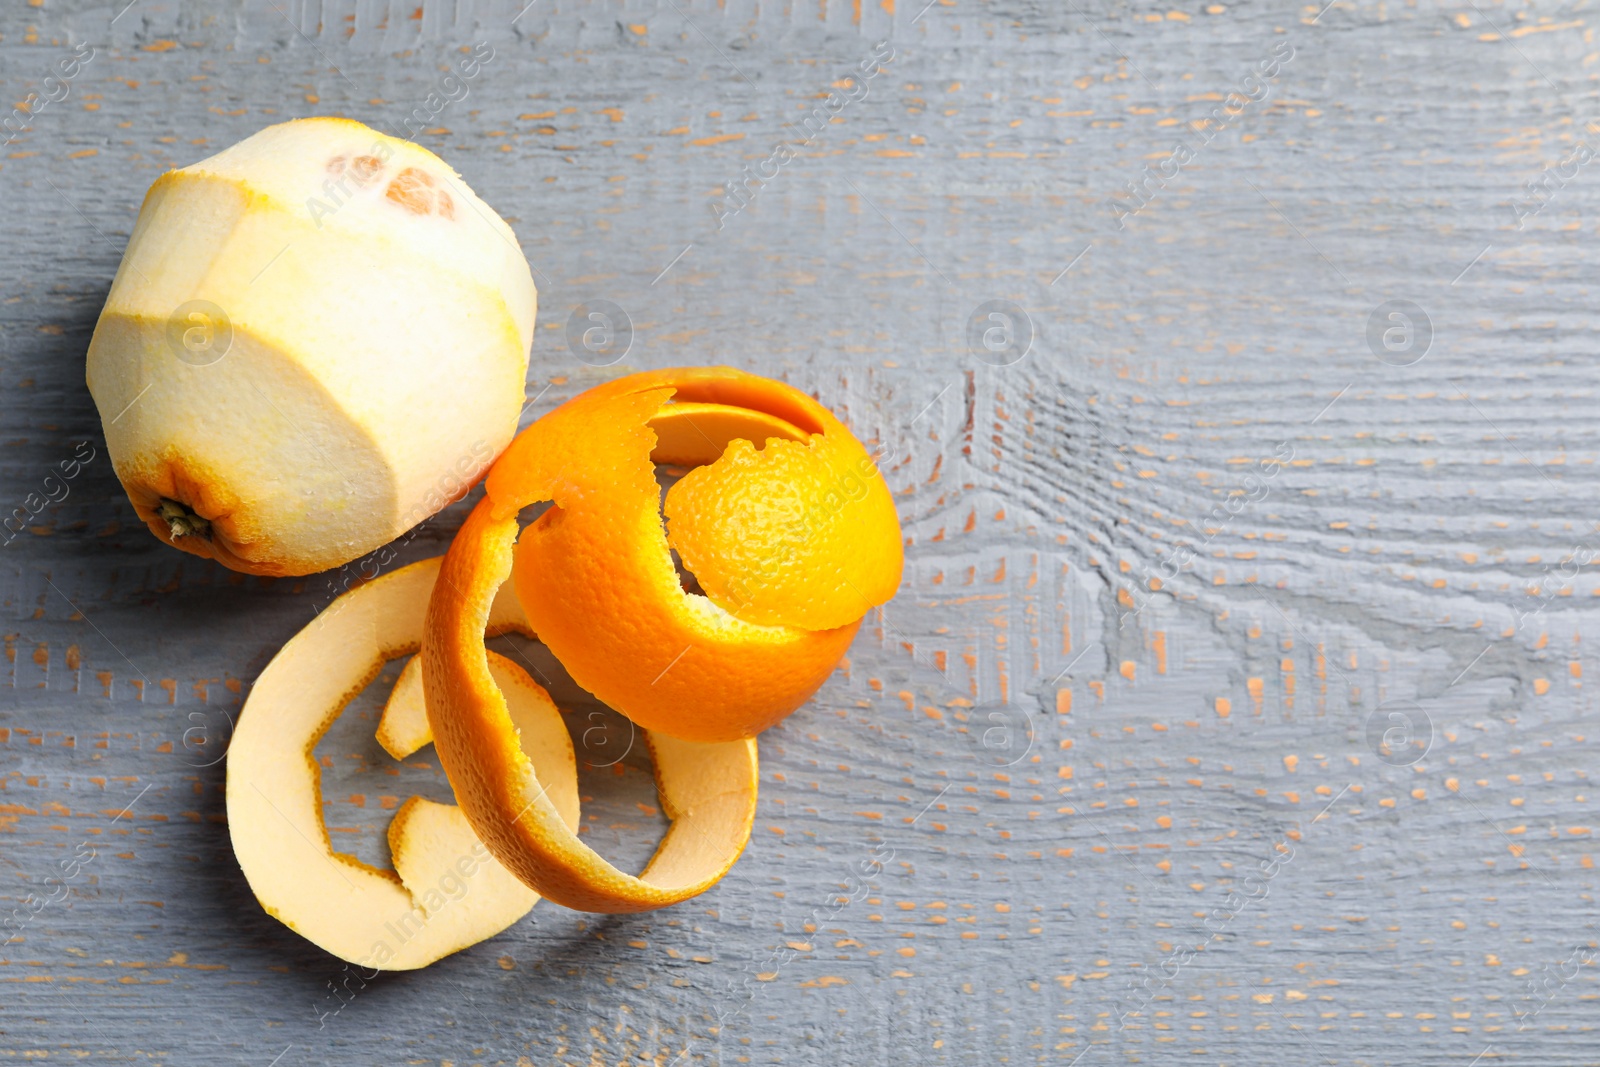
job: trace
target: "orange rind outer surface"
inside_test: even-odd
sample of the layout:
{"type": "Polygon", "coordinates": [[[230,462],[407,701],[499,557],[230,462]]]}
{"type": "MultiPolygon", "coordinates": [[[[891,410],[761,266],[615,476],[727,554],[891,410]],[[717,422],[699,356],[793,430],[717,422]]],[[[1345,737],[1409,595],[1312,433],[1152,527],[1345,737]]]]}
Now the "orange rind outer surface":
{"type": "Polygon", "coordinates": [[[435,746],[467,818],[491,852],[508,870],[553,901],[578,910],[615,913],[651,910],[692,898],[720,880],[742,852],[754,820],[758,781],[757,755],[754,740],[704,744],[648,734],[662,805],[673,824],[647,869],[637,878],[618,870],[586,845],[563,822],[532,765],[521,752],[503,695],[492,682],[481,636],[495,589],[510,575],[515,518],[494,519],[487,501],[480,503],[457,536],[441,570],[440,587],[451,591],[430,602],[422,662],[423,684],[435,746]]]}
{"type": "Polygon", "coordinates": [[[904,565],[901,532],[889,492],[866,450],[829,411],[794,388],[725,367],[634,374],[581,394],[523,431],[486,478],[487,500],[498,518],[546,498],[556,504],[520,536],[513,580],[531,625],[580,685],[648,729],[691,740],[712,741],[754,736],[803,705],[828,677],[852,642],[863,615],[895,594],[904,565]],[[666,497],[670,537],[663,531],[652,461],[705,463],[679,481],[666,497]],[[690,408],[704,450],[693,455],[694,434],[673,433],[676,450],[664,455],[651,421],[668,422],[679,405],[690,408]],[[676,547],[707,596],[685,594],[671,560],[676,547]],[[775,433],[760,449],[731,433],[749,431],[752,411],[775,433]]]}
{"type": "Polygon", "coordinates": [[[807,701],[841,659],[867,611],[894,595],[903,567],[902,537],[888,490],[864,448],[830,412],[794,388],[725,367],[633,374],[577,396],[521,433],[486,477],[486,493],[450,546],[429,608],[422,654],[423,687],[435,746],[474,829],[503,865],[544,895],[570,907],[603,912],[641,911],[675,903],[709,889],[732,866],[748,838],[757,800],[755,735],[807,701]],[[579,684],[647,730],[664,809],[675,822],[648,868],[637,878],[615,869],[559,824],[531,765],[519,752],[504,703],[489,673],[482,635],[493,593],[509,577],[534,631],[579,684]],[[670,536],[663,523],[653,463],[700,465],[668,493],[670,536]],[[690,559],[707,595],[694,596],[682,587],[672,559],[673,546],[690,559]],[[554,504],[519,536],[518,513],[541,500],[554,504]]]}

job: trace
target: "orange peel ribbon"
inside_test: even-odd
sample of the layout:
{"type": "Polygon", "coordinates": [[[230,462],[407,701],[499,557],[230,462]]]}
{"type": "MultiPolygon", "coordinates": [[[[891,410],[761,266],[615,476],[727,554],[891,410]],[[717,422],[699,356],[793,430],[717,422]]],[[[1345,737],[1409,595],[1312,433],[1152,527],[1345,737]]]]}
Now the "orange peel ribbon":
{"type": "Polygon", "coordinates": [[[531,888],[565,906],[600,912],[643,911],[700,894],[727,873],[748,839],[758,786],[754,737],[808,700],[842,658],[867,611],[894,596],[904,558],[899,523],[889,491],[866,449],[830,411],[793,387],[725,367],[640,372],[576,396],[520,433],[490,471],[485,494],[452,543],[429,603],[422,647],[423,686],[434,743],[471,825],[497,859],[531,888]],[[561,820],[518,742],[504,699],[490,673],[483,637],[495,591],[509,577],[532,628],[578,684],[647,730],[664,808],[674,824],[641,876],[626,875],[589,849],[561,820]],[[655,464],[692,467],[660,501],[655,464]],[[546,500],[553,505],[519,534],[519,511],[546,500]],[[672,559],[674,549],[705,595],[685,590],[672,559]]]}
{"type": "MultiPolygon", "coordinates": [[[[416,969],[498,933],[523,917],[539,896],[490,856],[459,808],[413,795],[398,809],[387,830],[393,870],[370,866],[335,848],[324,820],[321,775],[314,747],[352,699],[376,677],[387,660],[417,649],[440,559],[415,563],[347,591],[283,647],[254,683],[229,746],[226,784],[227,820],[235,855],[254,894],[268,913],[334,955],[364,967],[388,970],[416,969]]],[[[514,664],[497,657],[491,667],[507,695],[520,746],[537,768],[558,821],[575,828],[579,818],[578,765],[566,725],[545,690],[514,664]]],[[[389,701],[377,736],[393,757],[402,760],[430,741],[417,695],[411,698],[403,675],[389,701]]],[[[508,586],[487,613],[488,632],[528,631],[522,612],[508,586]]]]}

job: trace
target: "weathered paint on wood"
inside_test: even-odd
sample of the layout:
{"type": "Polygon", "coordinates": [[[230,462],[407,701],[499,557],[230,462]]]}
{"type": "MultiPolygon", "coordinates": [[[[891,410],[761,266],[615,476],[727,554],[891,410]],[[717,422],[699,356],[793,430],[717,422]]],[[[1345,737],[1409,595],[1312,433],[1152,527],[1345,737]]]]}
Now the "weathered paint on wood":
{"type": "MultiPolygon", "coordinates": [[[[1587,649],[1599,638],[1592,292],[1595,177],[1585,165],[1597,56],[1592,13],[1584,4],[1281,4],[678,0],[208,3],[33,0],[0,13],[0,79],[20,102],[82,41],[94,56],[0,156],[0,505],[39,511],[4,549],[5,661],[0,666],[0,912],[53,896],[0,954],[0,1055],[93,1062],[624,1064],[1597,1063],[1595,889],[1587,649]],[[512,221],[542,288],[527,417],[624,368],[725,361],[800,383],[883,448],[908,535],[907,581],[811,705],[762,738],[763,790],[756,838],[731,875],[705,898],[653,915],[604,919],[542,904],[508,933],[419,973],[383,977],[337,999],[343,968],[260,911],[230,854],[217,757],[252,678],[329,597],[329,580],[251,580],[165,549],[141,530],[112,475],[82,373],[85,344],[149,182],[275,121],[311,113],[426,126],[420,136],[512,221]],[[572,310],[602,299],[627,312],[632,347],[616,365],[567,342],[572,310]],[[894,58],[824,126],[808,114],[887,38],[894,58]],[[737,211],[717,193],[785,141],[807,143],[737,211]],[[484,40],[495,52],[460,100],[429,102],[460,48],[484,40]],[[1026,309],[1008,338],[987,301],[1026,309]],[[1411,301],[1410,322],[1374,314],[1388,301],[1411,301]],[[45,477],[88,451],[69,482],[45,477]],[[834,906],[866,874],[870,896],[834,906]]],[[[376,688],[318,746],[333,838],[377,862],[388,812],[411,793],[448,796],[430,749],[397,766],[373,742],[376,688]]],[[[586,836],[611,855],[642,864],[663,821],[628,726],[558,683],[583,750],[586,836]]],[[[407,559],[443,551],[459,508],[406,544],[407,559]]]]}

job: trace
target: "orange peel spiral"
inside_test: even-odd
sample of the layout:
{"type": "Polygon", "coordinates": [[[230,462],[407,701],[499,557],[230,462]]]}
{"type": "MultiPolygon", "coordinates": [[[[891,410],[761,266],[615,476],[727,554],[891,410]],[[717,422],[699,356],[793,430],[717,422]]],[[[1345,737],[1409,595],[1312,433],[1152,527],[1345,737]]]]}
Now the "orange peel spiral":
{"type": "Polygon", "coordinates": [[[891,598],[900,583],[903,553],[899,522],[887,487],[863,445],[823,405],[788,385],[724,367],[644,371],[582,393],[522,431],[492,468],[481,500],[449,548],[428,607],[421,656],[428,719],[437,751],[472,827],[499,861],[526,884],[564,906],[603,912],[641,911],[673,904],[702,892],[723,876],[744,848],[754,816],[757,781],[755,735],[807,701],[842,658],[867,611],[891,598]],[[517,739],[503,696],[491,676],[483,635],[495,591],[509,577],[533,630],[580,685],[648,731],[664,808],[675,823],[642,876],[625,875],[587,847],[560,819],[517,739]],[[661,502],[654,464],[693,466],[661,502]],[[672,558],[674,548],[705,594],[684,590],[672,558]],[[553,506],[519,534],[519,511],[546,500],[553,506]]]}

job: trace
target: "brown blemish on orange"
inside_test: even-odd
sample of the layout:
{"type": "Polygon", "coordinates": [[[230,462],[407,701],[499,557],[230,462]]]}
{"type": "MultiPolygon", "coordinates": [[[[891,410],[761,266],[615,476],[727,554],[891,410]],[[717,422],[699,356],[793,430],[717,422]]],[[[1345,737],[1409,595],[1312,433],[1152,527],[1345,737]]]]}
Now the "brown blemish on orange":
{"type": "Polygon", "coordinates": [[[454,219],[453,202],[447,191],[438,187],[434,178],[423,170],[407,166],[388,184],[385,197],[416,215],[438,214],[447,219],[454,219]]]}

